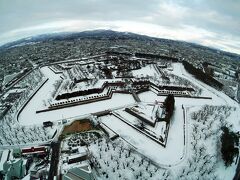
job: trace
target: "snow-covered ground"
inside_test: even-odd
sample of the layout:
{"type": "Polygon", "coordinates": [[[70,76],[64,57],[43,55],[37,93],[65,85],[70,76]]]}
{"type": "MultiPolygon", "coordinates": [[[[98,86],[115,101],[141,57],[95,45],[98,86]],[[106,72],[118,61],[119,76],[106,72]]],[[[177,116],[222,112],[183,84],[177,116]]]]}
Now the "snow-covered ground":
{"type": "Polygon", "coordinates": [[[8,83],[12,80],[18,75],[21,73],[19,72],[20,73],[15,73],[4,76],[4,79],[2,84],[4,85],[8,83]]]}
{"type": "MultiPolygon", "coordinates": [[[[149,133],[156,137],[160,138],[160,135],[164,140],[165,138],[165,132],[167,125],[165,121],[156,122],[156,123],[154,127],[146,123],[144,123],[144,127],[145,127],[144,131],[149,133]]],[[[120,109],[113,112],[122,118],[126,121],[133,125],[141,126],[142,121],[136,117],[130,114],[123,109],[120,109]]],[[[142,104],[142,108],[147,107],[149,107],[149,105],[148,105],[144,103],[137,104],[139,105],[142,104]]],[[[153,113],[150,111],[146,114],[150,115],[153,113]]],[[[154,105],[150,104],[150,106],[150,107],[154,105]]]]}
{"type": "Polygon", "coordinates": [[[166,148],[157,143],[131,127],[116,117],[111,115],[102,117],[101,121],[116,132],[130,143],[137,148],[137,150],[156,162],[160,164],[165,166],[174,165],[180,162],[184,155],[184,132],[183,127],[184,123],[183,114],[182,108],[178,106],[175,109],[175,113],[171,124],[166,148]]]}
{"type": "Polygon", "coordinates": [[[53,85],[60,77],[60,76],[51,71],[48,67],[43,67],[41,70],[44,75],[49,78],[49,79],[46,83],[35,95],[23,110],[20,114],[18,119],[20,123],[20,124],[24,125],[37,124],[41,124],[45,121],[54,121],[66,118],[70,118],[72,117],[85,115],[87,114],[105,110],[108,109],[114,108],[128,104],[130,104],[135,103],[135,102],[132,96],[127,94],[113,94],[112,99],[82,105],[65,108],[52,111],[49,111],[40,113],[36,113],[37,110],[40,110],[44,108],[43,100],[47,100],[51,98],[51,94],[54,90],[54,86],[53,85]]]}
{"type": "MultiPolygon", "coordinates": [[[[227,105],[235,106],[239,107],[238,103],[230,98],[225,94],[224,93],[217,90],[200,81],[195,78],[185,70],[184,66],[180,63],[173,63],[173,70],[171,73],[186,79],[192,82],[197,86],[199,86],[202,90],[202,96],[212,97],[212,104],[219,105],[224,105],[229,104],[227,105]]],[[[206,104],[208,104],[207,102],[206,104]]]]}
{"type": "MultiPolygon", "coordinates": [[[[175,101],[175,104],[179,105],[190,106],[200,106],[204,105],[209,104],[215,105],[215,102],[213,100],[209,99],[198,99],[182,97],[174,97],[175,101]]],[[[160,102],[164,102],[166,96],[159,96],[155,93],[151,91],[148,91],[141,93],[138,95],[141,101],[143,102],[147,102],[151,103],[156,101],[160,102]]]]}
{"type": "MultiPolygon", "coordinates": [[[[224,122],[230,125],[234,131],[240,131],[240,111],[239,104],[223,93],[215,89],[196,79],[186,71],[181,63],[173,63],[173,71],[169,72],[186,79],[203,90],[201,96],[211,97],[213,99],[200,99],[181,97],[175,97],[175,108],[169,131],[168,141],[166,148],[158,144],[125,123],[115,116],[111,115],[105,116],[100,120],[124,139],[135,147],[137,151],[144,155],[155,162],[161,167],[170,169],[174,172],[172,175],[173,179],[179,177],[194,179],[199,175],[198,171],[205,174],[204,178],[207,177],[212,180],[216,175],[221,179],[228,179],[234,175],[235,171],[235,165],[226,169],[223,165],[222,159],[216,156],[216,138],[219,138],[220,126],[219,122],[220,115],[224,118],[224,122]],[[208,127],[207,124],[200,124],[203,122],[195,122],[190,115],[195,112],[204,111],[205,105],[216,107],[213,114],[207,118],[211,121],[216,116],[215,123],[212,127],[208,127]],[[204,130],[198,131],[197,135],[204,137],[208,134],[211,138],[197,142],[198,147],[195,151],[192,144],[197,143],[193,137],[193,129],[196,124],[204,130]],[[231,106],[231,113],[228,117],[218,111],[219,107],[222,106],[231,106]],[[202,153],[209,159],[213,155],[215,159],[209,163],[204,161],[192,163],[197,159],[201,160],[203,156],[197,154],[202,153]],[[214,173],[210,172],[211,176],[206,175],[212,167],[214,173]],[[202,147],[206,148],[201,152],[198,150],[202,147]],[[184,111],[187,118],[184,121],[184,111]],[[191,171],[188,174],[187,170],[191,171]],[[206,163],[209,165],[205,167],[206,163]]],[[[41,124],[45,121],[55,121],[75,117],[80,117],[87,114],[114,108],[121,107],[135,103],[133,96],[126,94],[113,94],[112,99],[76,106],[45,112],[36,114],[36,111],[45,108],[43,100],[47,101],[51,98],[51,94],[54,90],[54,83],[61,78],[59,75],[55,74],[47,67],[43,67],[41,71],[49,79],[45,85],[40,89],[23,110],[20,114],[18,120],[21,125],[26,125],[41,124]]],[[[156,101],[163,102],[167,96],[159,96],[155,93],[151,91],[139,93],[139,97],[142,102],[152,103],[156,101]]],[[[141,69],[132,71],[134,76],[141,76],[145,74],[153,77],[156,73],[153,66],[149,65],[141,69]]],[[[92,149],[92,151],[97,155],[97,150],[92,149]]],[[[128,115],[121,113],[127,119],[128,115]]],[[[134,122],[134,120],[128,120],[134,122]]]]}
{"type": "Polygon", "coordinates": [[[155,69],[154,66],[155,65],[150,64],[152,65],[147,65],[147,66],[140,68],[142,69],[134,70],[132,72],[134,77],[146,77],[146,75],[151,76],[156,76],[158,74],[155,69]]]}
{"type": "Polygon", "coordinates": [[[226,168],[222,159],[220,150],[221,146],[220,141],[220,137],[222,132],[221,127],[226,125],[231,127],[232,123],[232,115],[236,115],[237,111],[235,107],[223,106],[210,106],[206,105],[201,107],[186,107],[186,117],[188,124],[188,141],[187,146],[186,157],[184,161],[173,169],[179,178],[180,179],[195,179],[200,176],[204,179],[222,179],[226,180],[228,179],[232,179],[235,173],[236,165],[234,163],[229,167],[226,168]]]}
{"type": "Polygon", "coordinates": [[[36,114],[36,111],[28,110],[27,110],[23,113],[20,114],[19,118],[19,122],[22,124],[41,124],[45,121],[56,121],[58,120],[71,118],[86,115],[92,113],[114,108],[124,106],[127,104],[131,104],[135,102],[131,95],[119,94],[113,94],[113,95],[112,99],[101,101],[100,101],[93,103],[76,106],[50,111],[45,112],[36,114]],[[32,118],[27,118],[27,117],[31,117],[32,118]]]}
{"type": "Polygon", "coordinates": [[[134,150],[126,143],[123,140],[119,139],[113,142],[102,139],[102,140],[90,145],[89,149],[92,153],[93,157],[92,159],[97,168],[96,167],[98,174],[97,179],[101,180],[106,179],[118,180],[121,179],[159,179],[160,177],[163,179],[169,179],[171,176],[171,171],[167,169],[161,168],[155,164],[155,162],[143,156],[134,150]]]}
{"type": "MultiPolygon", "coordinates": [[[[102,118],[102,121],[115,131],[122,137],[137,148],[137,150],[164,167],[171,165],[175,175],[175,177],[190,178],[196,178],[200,176],[200,171],[204,176],[204,178],[210,178],[231,179],[235,173],[236,165],[226,168],[223,163],[219,155],[217,161],[213,159],[211,162],[206,162],[208,168],[195,167],[200,169],[194,172],[194,169],[197,162],[192,167],[192,158],[195,158],[195,154],[191,149],[192,143],[192,124],[191,113],[199,110],[206,105],[215,106],[213,107],[231,106],[235,110],[231,112],[228,118],[224,118],[234,131],[240,131],[240,111],[238,103],[233,100],[221,92],[197,80],[185,71],[181,63],[174,63],[173,67],[174,69],[173,73],[189,80],[202,89],[202,96],[212,97],[212,99],[195,99],[191,98],[175,97],[175,111],[173,121],[171,125],[169,135],[167,147],[165,149],[148,139],[143,135],[115,117],[113,116],[102,118]],[[183,131],[181,132],[183,128],[182,112],[182,104],[186,110],[186,116],[188,117],[186,120],[186,144],[184,149],[183,140],[183,131]],[[189,172],[185,171],[189,168],[189,172]]],[[[144,102],[152,102],[156,101],[163,102],[166,97],[164,96],[159,96],[150,90],[139,94],[140,99],[144,102]]],[[[212,138],[198,142],[200,146],[199,148],[203,146],[208,146],[205,152],[215,157],[216,151],[216,140],[219,136],[214,137],[212,138]]],[[[213,132],[220,133],[220,130],[217,130],[218,125],[214,125],[212,130],[203,126],[210,134],[213,132]]],[[[204,161],[199,164],[205,163],[204,161]]],[[[217,123],[219,120],[217,117],[217,123]]],[[[219,112],[216,117],[220,114],[219,112]]]]}

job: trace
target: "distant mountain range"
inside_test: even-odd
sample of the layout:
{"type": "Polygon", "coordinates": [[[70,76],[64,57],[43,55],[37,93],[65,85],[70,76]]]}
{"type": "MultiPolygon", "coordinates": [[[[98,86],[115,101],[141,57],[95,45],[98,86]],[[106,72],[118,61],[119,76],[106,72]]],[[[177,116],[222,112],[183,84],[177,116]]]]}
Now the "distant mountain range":
{"type": "Polygon", "coordinates": [[[10,48],[14,46],[17,46],[21,44],[26,44],[39,42],[50,41],[67,40],[71,40],[79,38],[83,38],[100,39],[140,39],[145,40],[154,39],[151,37],[145,36],[127,32],[120,32],[109,30],[93,30],[93,31],[73,32],[66,32],[58,33],[44,34],[30,37],[7,43],[1,46],[0,48],[10,48]]]}
{"type": "Polygon", "coordinates": [[[85,38],[92,39],[107,39],[111,40],[118,39],[131,39],[147,41],[150,40],[161,41],[167,43],[178,43],[187,44],[193,47],[198,48],[211,50],[215,52],[216,53],[222,53],[229,56],[236,58],[240,61],[240,55],[228,52],[223,51],[216,49],[208,47],[193,43],[186,42],[184,41],[180,41],[165,39],[152,37],[144,35],[141,35],[129,32],[121,32],[110,30],[91,30],[93,31],[73,32],[64,32],[58,33],[44,34],[30,37],[7,43],[1,46],[0,45],[0,50],[3,49],[8,49],[16,46],[20,46],[26,44],[36,43],[41,42],[51,41],[72,40],[80,38],[87,39],[85,38]]]}

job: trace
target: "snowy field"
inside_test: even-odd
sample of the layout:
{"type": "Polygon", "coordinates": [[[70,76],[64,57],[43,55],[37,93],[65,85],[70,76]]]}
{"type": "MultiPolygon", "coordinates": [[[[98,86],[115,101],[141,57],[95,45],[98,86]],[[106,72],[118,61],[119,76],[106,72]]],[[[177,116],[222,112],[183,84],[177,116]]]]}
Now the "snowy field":
{"type": "MultiPolygon", "coordinates": [[[[194,83],[194,84],[202,89],[202,96],[212,97],[212,103],[210,104],[221,105],[228,105],[235,106],[239,107],[239,104],[235,101],[233,100],[225,94],[224,93],[217,90],[200,81],[195,78],[185,70],[184,66],[180,63],[173,63],[173,70],[171,73],[186,79],[194,83]]],[[[207,102],[206,104],[208,104],[207,102]]]]}
{"type": "MultiPolygon", "coordinates": [[[[31,124],[39,124],[45,121],[54,121],[65,118],[87,114],[93,112],[101,111],[107,109],[113,108],[127,104],[134,103],[134,101],[131,95],[115,94],[111,100],[102,101],[90,104],[66,108],[37,114],[35,112],[45,107],[43,101],[47,102],[51,97],[51,93],[55,90],[53,85],[58,79],[59,81],[60,76],[54,73],[47,67],[43,67],[41,70],[44,75],[50,79],[37,93],[26,106],[21,113],[19,117],[19,122],[26,125],[31,124]]],[[[189,105],[220,104],[228,104],[232,105],[233,102],[236,106],[236,103],[224,94],[198,81],[199,85],[196,82],[196,85],[200,86],[203,90],[203,95],[205,95],[213,98],[212,100],[204,99],[177,98],[174,99],[180,104],[189,105]]],[[[139,94],[140,99],[145,102],[152,102],[156,100],[163,102],[166,96],[158,96],[151,91],[139,94]]],[[[174,63],[173,66],[174,70],[173,73],[189,80],[192,81],[193,77],[189,74],[188,74],[180,63],[174,63]]],[[[146,71],[153,72],[154,68],[149,65],[143,68],[147,68],[146,71]]]]}
{"type": "Polygon", "coordinates": [[[93,157],[93,161],[97,168],[98,175],[97,179],[102,180],[109,179],[113,180],[126,179],[159,179],[160,177],[163,179],[167,179],[171,178],[171,171],[167,169],[158,167],[154,162],[135,151],[126,143],[120,139],[113,142],[104,140],[106,139],[102,139],[96,143],[90,145],[89,148],[92,153],[93,157]]]}
{"type": "Polygon", "coordinates": [[[76,106],[61,109],[52,111],[49,111],[41,113],[36,114],[36,111],[41,109],[44,107],[43,102],[43,100],[48,100],[50,97],[51,92],[55,89],[53,85],[60,77],[54,73],[48,68],[44,67],[41,69],[45,76],[49,78],[47,82],[36,94],[27,105],[20,114],[18,119],[20,123],[20,124],[25,125],[37,124],[41,124],[45,121],[54,121],[66,118],[70,118],[72,117],[85,115],[87,114],[105,110],[108,109],[114,108],[125,105],[135,103],[134,99],[133,99],[132,95],[124,94],[113,94],[112,99],[97,102],[93,103],[76,106]]]}
{"type": "MultiPolygon", "coordinates": [[[[164,133],[166,129],[166,122],[164,121],[160,121],[162,122],[156,122],[155,126],[154,127],[146,123],[144,125],[146,133],[147,132],[154,135],[155,136],[159,137],[161,136],[164,140],[165,138],[165,133],[164,133]]],[[[121,117],[126,121],[133,125],[141,126],[141,122],[143,122],[136,117],[130,114],[123,109],[118,110],[114,111],[114,113],[121,117]]],[[[144,105],[141,107],[146,107],[148,106],[144,103],[140,103],[144,105]]],[[[152,112],[151,111],[146,114],[151,115],[152,112]]],[[[152,106],[152,104],[149,105],[152,106]]]]}
{"type": "Polygon", "coordinates": [[[21,73],[14,73],[12,74],[11,74],[4,76],[4,79],[2,84],[4,85],[8,83],[12,80],[18,75],[21,73]]]}
{"type": "Polygon", "coordinates": [[[183,116],[183,112],[181,107],[176,107],[174,116],[170,127],[167,145],[167,147],[165,148],[159,144],[152,140],[147,137],[131,127],[116,117],[111,115],[105,116],[101,118],[101,121],[116,132],[130,143],[135,147],[136,147],[138,152],[142,153],[151,159],[160,164],[165,166],[174,165],[180,162],[184,155],[184,139],[183,122],[184,124],[183,116]]]}
{"type": "Polygon", "coordinates": [[[150,64],[152,65],[147,65],[147,66],[140,68],[142,69],[134,70],[132,72],[134,77],[140,77],[153,76],[153,77],[157,75],[158,74],[155,69],[154,66],[155,65],[150,64]]]}
{"type": "Polygon", "coordinates": [[[225,180],[232,179],[235,173],[236,165],[234,163],[229,167],[226,168],[222,159],[220,150],[220,146],[221,127],[226,125],[229,126],[233,125],[232,116],[240,118],[239,117],[236,107],[222,106],[203,106],[201,107],[188,107],[186,111],[186,117],[188,124],[188,137],[187,142],[186,157],[184,161],[180,164],[172,169],[175,173],[179,179],[197,179],[198,177],[202,177],[202,179],[221,179],[225,180]],[[197,116],[193,116],[193,114],[197,114],[197,116]]]}
{"type": "Polygon", "coordinates": [[[30,108],[20,114],[19,118],[19,122],[22,124],[41,124],[45,121],[56,121],[58,120],[71,118],[86,115],[92,113],[114,108],[125,106],[126,104],[130,104],[135,103],[135,102],[131,95],[121,94],[113,94],[112,99],[101,101],[96,102],[82,105],[65,108],[36,114],[37,113],[30,108]],[[31,117],[33,118],[28,118],[31,117]]]}
{"type": "MultiPolygon", "coordinates": [[[[179,105],[192,106],[200,106],[208,104],[211,105],[209,104],[215,105],[215,102],[213,100],[209,99],[197,99],[182,97],[174,97],[175,101],[175,103],[179,105]]],[[[149,103],[157,101],[160,102],[164,102],[166,96],[159,96],[155,93],[151,91],[148,91],[138,94],[139,97],[142,102],[149,102],[149,103]]]]}
{"type": "MultiPolygon", "coordinates": [[[[155,142],[128,125],[115,116],[109,115],[101,117],[100,121],[105,124],[119,135],[136,149],[136,151],[153,161],[160,167],[165,168],[171,171],[168,179],[196,179],[201,176],[204,179],[231,179],[235,173],[236,165],[226,168],[224,167],[223,162],[219,154],[218,142],[220,138],[221,132],[220,128],[224,125],[228,125],[236,132],[240,130],[240,111],[239,104],[226,95],[196,79],[186,71],[181,63],[173,63],[173,71],[167,72],[186,79],[203,90],[201,96],[211,97],[213,99],[198,99],[182,97],[175,97],[175,107],[174,114],[171,121],[166,148],[155,142]],[[194,112],[200,114],[201,119],[193,116],[194,112]],[[186,118],[184,120],[184,113],[186,118]],[[206,121],[209,123],[204,123],[206,121]]],[[[125,112],[118,109],[136,103],[131,94],[113,94],[112,99],[50,111],[36,114],[36,111],[46,108],[43,102],[47,102],[51,98],[51,94],[54,90],[54,83],[61,78],[54,73],[47,67],[43,67],[41,71],[49,79],[45,85],[40,89],[23,110],[20,114],[18,119],[20,124],[29,126],[37,124],[39,125],[46,121],[54,121],[76,117],[80,117],[92,113],[111,109],[115,110],[125,119],[132,123],[137,123],[137,120],[125,112]]],[[[148,91],[138,94],[141,101],[145,103],[164,102],[166,96],[159,96],[152,91],[148,91]]],[[[148,75],[153,77],[156,72],[153,65],[148,65],[142,69],[133,71],[133,75],[139,77],[148,75]]],[[[94,144],[90,148],[94,155],[98,160],[100,164],[105,163],[99,156],[99,149],[94,149],[98,145],[94,144]]],[[[128,177],[137,177],[134,175],[125,175],[128,177]]],[[[102,153],[102,156],[107,156],[107,154],[102,153]]],[[[115,173],[108,172],[110,175],[115,173]]],[[[123,169],[122,173],[126,172],[123,169]]],[[[98,146],[105,146],[103,144],[98,146]]]]}

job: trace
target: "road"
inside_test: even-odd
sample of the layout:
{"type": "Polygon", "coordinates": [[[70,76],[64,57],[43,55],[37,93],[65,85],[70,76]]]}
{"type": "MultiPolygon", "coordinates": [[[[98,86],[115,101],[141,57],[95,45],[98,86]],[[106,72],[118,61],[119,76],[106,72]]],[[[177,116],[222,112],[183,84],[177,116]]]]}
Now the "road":
{"type": "Polygon", "coordinates": [[[57,176],[59,159],[60,149],[60,143],[61,145],[60,141],[56,142],[52,142],[51,146],[52,152],[50,167],[49,173],[48,176],[48,180],[53,180],[55,175],[56,176],[57,176]]]}

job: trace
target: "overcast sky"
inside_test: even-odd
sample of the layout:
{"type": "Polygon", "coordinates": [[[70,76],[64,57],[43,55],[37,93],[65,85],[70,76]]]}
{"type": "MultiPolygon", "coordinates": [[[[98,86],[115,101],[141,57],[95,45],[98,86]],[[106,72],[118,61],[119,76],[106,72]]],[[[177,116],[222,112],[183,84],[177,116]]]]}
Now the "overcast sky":
{"type": "Polygon", "coordinates": [[[157,37],[188,41],[205,45],[240,54],[240,0],[149,0],[0,0],[0,44],[15,40],[21,38],[33,35],[55,32],[70,31],[81,31],[95,29],[110,29],[120,31],[126,31],[153,36],[157,37]]]}

